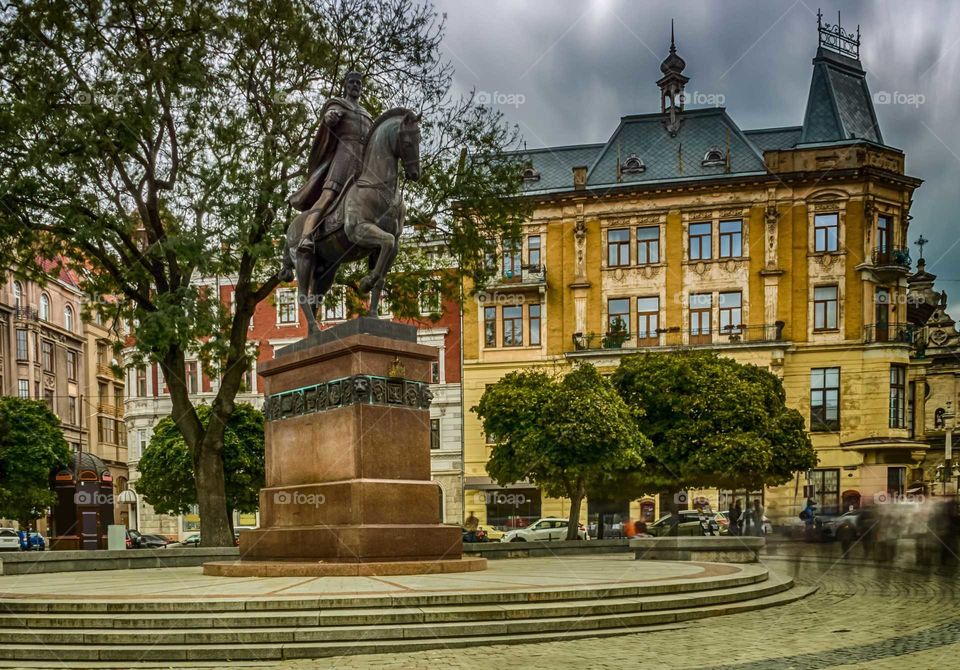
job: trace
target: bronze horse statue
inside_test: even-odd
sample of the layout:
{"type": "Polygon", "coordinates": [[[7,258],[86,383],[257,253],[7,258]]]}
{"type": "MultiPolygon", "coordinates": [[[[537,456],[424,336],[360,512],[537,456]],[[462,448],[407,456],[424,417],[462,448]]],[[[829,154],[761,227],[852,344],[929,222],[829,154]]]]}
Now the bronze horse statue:
{"type": "Polygon", "coordinates": [[[358,175],[346,185],[340,197],[313,230],[314,248],[312,253],[298,253],[297,249],[304,223],[310,211],[300,213],[288,227],[284,246],[281,278],[289,280],[295,268],[298,288],[298,302],[306,317],[310,335],[320,329],[315,318],[325,295],[333,284],[340,264],[369,258],[369,272],[359,281],[359,293],[371,292],[368,314],[376,316],[385,279],[398,251],[405,209],[402,199],[402,189],[398,189],[398,161],[403,163],[405,179],[416,181],[420,176],[420,140],[419,117],[409,109],[394,108],[381,115],[373,124],[363,154],[362,167],[358,175]]]}

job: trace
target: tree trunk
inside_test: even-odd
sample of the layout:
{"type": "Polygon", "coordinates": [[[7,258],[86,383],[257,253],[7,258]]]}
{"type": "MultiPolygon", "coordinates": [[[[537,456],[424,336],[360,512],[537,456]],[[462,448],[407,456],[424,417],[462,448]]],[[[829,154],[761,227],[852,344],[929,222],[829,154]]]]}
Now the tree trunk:
{"type": "Polygon", "coordinates": [[[585,488],[582,484],[578,484],[575,489],[570,495],[571,505],[568,521],[567,540],[575,540],[579,539],[578,533],[580,508],[582,502],[586,494],[585,488]]]}
{"type": "Polygon", "coordinates": [[[228,516],[225,489],[225,478],[223,456],[223,437],[221,432],[218,438],[208,432],[203,441],[194,452],[194,469],[201,526],[201,546],[212,547],[233,547],[233,539],[228,516]]]}

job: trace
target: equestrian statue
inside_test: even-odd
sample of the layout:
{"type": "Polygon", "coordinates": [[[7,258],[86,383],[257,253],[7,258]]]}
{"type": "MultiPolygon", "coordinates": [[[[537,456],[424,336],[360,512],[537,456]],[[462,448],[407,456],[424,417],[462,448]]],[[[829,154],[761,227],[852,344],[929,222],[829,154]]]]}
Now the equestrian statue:
{"type": "Polygon", "coordinates": [[[306,317],[310,335],[319,329],[316,318],[325,294],[333,285],[338,268],[343,263],[368,258],[368,273],[359,281],[360,293],[370,293],[368,314],[376,316],[385,279],[398,251],[405,210],[399,180],[398,163],[402,163],[406,179],[416,181],[420,176],[420,139],[419,116],[405,108],[392,108],[374,121],[358,102],[363,89],[361,75],[351,71],[344,79],[343,97],[329,99],[321,109],[321,121],[307,161],[307,182],[287,202],[300,212],[288,226],[283,252],[282,280],[290,280],[295,275],[298,288],[298,302],[306,317]]]}

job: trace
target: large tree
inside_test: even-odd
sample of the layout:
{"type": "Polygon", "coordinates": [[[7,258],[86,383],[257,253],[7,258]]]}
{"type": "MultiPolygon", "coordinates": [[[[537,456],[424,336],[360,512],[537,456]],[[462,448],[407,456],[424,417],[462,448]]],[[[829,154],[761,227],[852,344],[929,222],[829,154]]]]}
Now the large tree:
{"type": "MultiPolygon", "coordinates": [[[[135,484],[136,489],[158,514],[186,514],[197,502],[197,492],[189,449],[176,423],[169,415],[157,423],[149,443],[138,463],[140,477],[135,484]]],[[[261,412],[248,403],[238,403],[228,422],[224,437],[224,456],[226,476],[226,497],[231,519],[233,511],[255,512],[259,505],[258,493],[265,484],[264,443],[264,418],[261,412]]],[[[204,425],[210,421],[211,409],[203,404],[196,411],[204,425]]]]}
{"type": "Polygon", "coordinates": [[[816,457],[799,411],[786,407],[784,390],[780,379],[767,370],[754,365],[745,365],[711,351],[657,352],[625,357],[611,379],[626,403],[634,409],[638,427],[654,444],[642,477],[652,490],[673,491],[696,487],[716,487],[753,490],[763,486],[784,484],[796,473],[816,466],[816,457]]]}
{"type": "MultiPolygon", "coordinates": [[[[430,6],[406,0],[129,0],[12,0],[0,12],[0,265],[58,255],[82,266],[85,290],[92,296],[111,295],[120,299],[96,305],[109,318],[127,320],[134,325],[132,366],[156,361],[164,373],[172,402],[172,416],[191,454],[205,546],[231,545],[224,477],[224,431],[253,353],[246,345],[249,318],[280,282],[279,248],[291,214],[285,198],[302,184],[307,155],[324,99],[339,92],[341,77],[352,68],[365,73],[364,105],[374,114],[399,104],[423,113],[422,182],[407,186],[409,221],[442,237],[463,274],[483,277],[483,240],[516,231],[526,207],[517,197],[519,168],[505,151],[516,147],[517,135],[491,110],[451,96],[452,67],[439,56],[444,26],[430,6]],[[189,351],[200,355],[207,373],[218,379],[207,422],[202,421],[188,391],[184,361],[189,351]],[[233,284],[232,305],[220,304],[220,284],[233,284]]],[[[397,315],[416,309],[412,295],[428,276],[415,245],[409,244],[386,294],[397,315]]],[[[457,280],[439,286],[453,292],[457,280]]]]}
{"type": "Polygon", "coordinates": [[[500,485],[526,480],[538,485],[547,495],[568,498],[571,504],[567,539],[576,539],[581,503],[589,491],[601,488],[604,482],[617,478],[620,474],[641,468],[649,441],[639,430],[630,410],[610,383],[590,364],[583,364],[559,379],[541,371],[511,372],[486,390],[474,410],[483,421],[484,431],[495,438],[496,442],[486,470],[500,485]]]}
{"type": "Polygon", "coordinates": [[[50,473],[53,468],[70,463],[71,453],[61,429],[59,420],[42,401],[29,400],[12,397],[0,397],[0,517],[17,520],[24,527],[43,514],[45,509],[57,502],[55,495],[50,488],[50,473]]]}

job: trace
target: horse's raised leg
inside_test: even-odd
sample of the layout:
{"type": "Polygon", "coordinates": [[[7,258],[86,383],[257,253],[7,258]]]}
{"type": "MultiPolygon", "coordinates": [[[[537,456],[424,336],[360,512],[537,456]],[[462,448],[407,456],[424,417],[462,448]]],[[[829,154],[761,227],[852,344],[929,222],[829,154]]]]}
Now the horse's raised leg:
{"type": "Polygon", "coordinates": [[[395,236],[383,230],[371,223],[360,223],[353,228],[351,240],[354,244],[371,248],[379,247],[376,265],[359,283],[359,288],[362,293],[368,293],[379,282],[383,281],[397,245],[395,236]]]}

